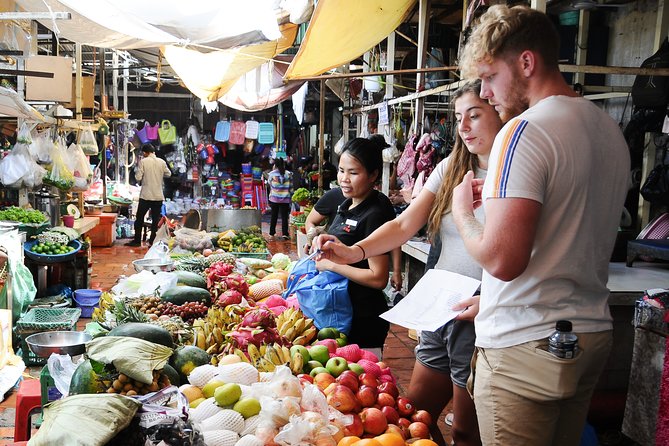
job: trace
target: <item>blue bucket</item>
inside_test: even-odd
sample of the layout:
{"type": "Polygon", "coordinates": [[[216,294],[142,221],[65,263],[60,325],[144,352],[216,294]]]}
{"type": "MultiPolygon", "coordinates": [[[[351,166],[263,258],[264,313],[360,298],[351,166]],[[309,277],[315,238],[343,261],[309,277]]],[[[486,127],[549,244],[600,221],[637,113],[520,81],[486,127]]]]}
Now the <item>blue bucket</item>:
{"type": "Polygon", "coordinates": [[[102,291],[93,289],[78,289],[74,291],[74,300],[77,306],[81,308],[81,317],[88,318],[92,316],[94,309],[98,307],[100,298],[102,291]]]}

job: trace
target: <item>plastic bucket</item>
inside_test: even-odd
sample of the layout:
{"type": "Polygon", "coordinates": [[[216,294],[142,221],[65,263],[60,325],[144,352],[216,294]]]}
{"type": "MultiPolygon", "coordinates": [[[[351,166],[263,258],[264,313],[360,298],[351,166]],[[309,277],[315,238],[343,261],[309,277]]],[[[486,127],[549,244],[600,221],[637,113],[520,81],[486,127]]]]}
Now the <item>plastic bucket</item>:
{"type": "Polygon", "coordinates": [[[79,289],[74,291],[74,295],[73,298],[76,303],[77,307],[81,308],[81,317],[88,318],[92,316],[94,309],[98,307],[100,298],[102,291],[93,289],[79,289]]]}

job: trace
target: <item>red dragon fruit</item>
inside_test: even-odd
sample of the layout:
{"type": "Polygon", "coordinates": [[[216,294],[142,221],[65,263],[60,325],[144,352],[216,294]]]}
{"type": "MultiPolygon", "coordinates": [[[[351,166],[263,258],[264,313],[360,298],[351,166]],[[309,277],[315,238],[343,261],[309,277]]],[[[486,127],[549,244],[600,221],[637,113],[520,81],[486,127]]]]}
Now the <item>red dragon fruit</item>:
{"type": "Polygon", "coordinates": [[[274,314],[269,310],[265,308],[256,308],[247,312],[244,316],[240,324],[240,327],[253,328],[272,328],[276,327],[276,323],[274,314]]]}
{"type": "Polygon", "coordinates": [[[233,266],[227,263],[221,262],[215,262],[209,267],[205,269],[205,273],[207,281],[207,287],[210,288],[215,284],[223,280],[227,276],[233,272],[234,268],[233,266]]]}
{"type": "Polygon", "coordinates": [[[241,304],[243,297],[241,293],[236,290],[230,289],[225,291],[220,295],[218,299],[217,304],[222,307],[233,304],[241,304]]]}
{"type": "Polygon", "coordinates": [[[224,279],[228,290],[229,289],[236,290],[240,292],[243,296],[247,295],[249,290],[249,286],[246,280],[242,274],[238,273],[230,273],[224,279]]]}
{"type": "Polygon", "coordinates": [[[253,344],[259,347],[263,344],[269,344],[278,343],[283,344],[284,341],[282,337],[275,328],[260,328],[240,327],[226,334],[226,337],[230,338],[234,346],[243,350],[246,350],[249,344],[253,344]]]}

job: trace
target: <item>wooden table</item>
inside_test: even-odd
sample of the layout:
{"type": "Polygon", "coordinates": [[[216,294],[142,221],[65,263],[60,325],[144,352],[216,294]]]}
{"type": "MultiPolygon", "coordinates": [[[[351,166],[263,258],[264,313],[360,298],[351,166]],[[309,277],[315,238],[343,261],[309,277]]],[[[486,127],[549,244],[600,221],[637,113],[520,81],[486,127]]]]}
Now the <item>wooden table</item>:
{"type": "Polygon", "coordinates": [[[101,218],[93,216],[85,216],[74,220],[73,229],[77,230],[80,235],[85,233],[89,231],[99,224],[101,218]]]}

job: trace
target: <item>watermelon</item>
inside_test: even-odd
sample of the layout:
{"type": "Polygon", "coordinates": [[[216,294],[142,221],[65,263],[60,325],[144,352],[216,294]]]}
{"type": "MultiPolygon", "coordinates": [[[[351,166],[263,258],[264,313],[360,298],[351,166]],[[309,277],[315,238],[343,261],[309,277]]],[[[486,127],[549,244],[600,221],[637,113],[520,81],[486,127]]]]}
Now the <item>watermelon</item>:
{"type": "Polygon", "coordinates": [[[165,375],[169,378],[171,385],[180,386],[181,384],[181,379],[179,373],[169,364],[165,364],[162,371],[165,375]]]}
{"type": "Polygon", "coordinates": [[[178,372],[182,382],[186,382],[188,376],[194,368],[203,365],[210,363],[210,356],[204,350],[192,345],[186,345],[176,349],[170,359],[170,365],[178,372]]]}
{"type": "Polygon", "coordinates": [[[182,305],[188,302],[202,302],[207,306],[211,305],[211,296],[208,290],[197,287],[185,285],[171,288],[167,290],[162,294],[161,298],[163,301],[170,302],[176,305],[182,305]]]}
{"type": "Polygon", "coordinates": [[[122,324],[112,329],[108,334],[110,336],[119,336],[134,337],[172,348],[174,347],[173,339],[169,331],[162,327],[154,324],[131,322],[129,323],[122,324]]]}
{"type": "Polygon", "coordinates": [[[107,388],[103,383],[101,377],[98,373],[102,372],[103,365],[99,363],[93,364],[90,359],[87,359],[76,368],[71,379],[69,393],[70,395],[83,394],[89,394],[104,393],[107,388]]]}
{"type": "Polygon", "coordinates": [[[201,288],[207,290],[207,284],[205,278],[198,274],[194,272],[186,271],[174,271],[178,278],[177,285],[180,286],[188,286],[201,288]]]}

